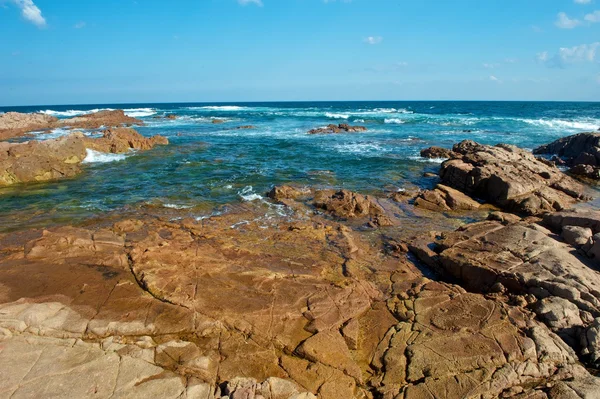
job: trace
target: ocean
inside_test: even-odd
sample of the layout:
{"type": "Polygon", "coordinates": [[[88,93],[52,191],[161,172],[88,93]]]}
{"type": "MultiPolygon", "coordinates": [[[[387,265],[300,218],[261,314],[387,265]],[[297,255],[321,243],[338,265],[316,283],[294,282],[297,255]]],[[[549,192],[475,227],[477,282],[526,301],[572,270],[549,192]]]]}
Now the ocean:
{"type": "MultiPolygon", "coordinates": [[[[65,118],[103,109],[124,109],[128,115],[142,119],[147,125],[136,129],[144,136],[159,134],[168,137],[171,145],[146,152],[114,155],[89,151],[84,174],[70,180],[0,189],[0,231],[10,231],[18,228],[77,222],[108,212],[147,206],[186,210],[191,217],[202,218],[223,210],[223,205],[264,200],[264,195],[273,185],[290,184],[340,188],[375,194],[414,187],[430,188],[436,180],[423,177],[424,172],[436,172],[442,160],[427,160],[418,156],[421,150],[433,145],[450,148],[455,143],[467,139],[486,144],[509,143],[528,149],[574,133],[594,131],[600,129],[600,103],[548,102],[271,102],[267,103],[120,104],[22,107],[0,107],[0,111],[41,112],[65,118]],[[329,124],[345,123],[367,126],[368,132],[327,135],[308,135],[307,130],[329,124]],[[239,130],[234,128],[251,124],[257,129],[239,130]],[[156,118],[173,113],[178,119],[156,118]],[[224,123],[214,124],[213,119],[219,119],[224,123]]],[[[33,134],[33,140],[59,137],[70,132],[58,128],[50,133],[33,134]]],[[[100,132],[87,131],[92,136],[100,132]]]]}

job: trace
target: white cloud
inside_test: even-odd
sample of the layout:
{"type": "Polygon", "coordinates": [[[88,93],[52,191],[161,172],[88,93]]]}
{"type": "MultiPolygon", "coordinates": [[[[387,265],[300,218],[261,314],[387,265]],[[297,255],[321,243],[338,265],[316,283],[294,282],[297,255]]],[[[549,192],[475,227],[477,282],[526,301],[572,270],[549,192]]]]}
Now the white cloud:
{"type": "Polygon", "coordinates": [[[577,4],[590,4],[591,2],[591,0],[575,0],[573,1],[577,4]]]}
{"type": "Polygon", "coordinates": [[[483,63],[482,66],[487,69],[493,69],[499,66],[498,64],[492,63],[483,63]]]}
{"type": "Polygon", "coordinates": [[[596,42],[591,44],[585,44],[568,48],[560,48],[558,55],[562,61],[569,63],[582,62],[594,62],[596,57],[596,52],[600,46],[600,42],[596,42]]]}
{"type": "Polygon", "coordinates": [[[256,6],[263,7],[263,3],[262,0],[238,0],[238,3],[244,6],[251,4],[258,5],[256,6]]]}
{"type": "Polygon", "coordinates": [[[592,13],[587,14],[584,18],[587,22],[593,23],[597,23],[600,22],[600,10],[597,10],[592,13]]]}
{"type": "Polygon", "coordinates": [[[82,21],[77,23],[74,26],[75,29],[81,29],[85,27],[86,26],[86,22],[82,21]]]}
{"type": "Polygon", "coordinates": [[[536,55],[536,60],[539,62],[545,63],[546,62],[549,60],[549,56],[547,51],[545,51],[537,54],[536,55]]]}
{"type": "Polygon", "coordinates": [[[490,74],[489,78],[491,81],[501,83],[501,80],[496,77],[497,76],[491,75],[490,74]]]}
{"type": "Polygon", "coordinates": [[[42,14],[41,10],[36,6],[32,0],[12,0],[14,4],[15,4],[20,8],[22,12],[22,16],[27,20],[39,27],[46,27],[46,21],[42,14]]]}
{"type": "Polygon", "coordinates": [[[569,18],[569,17],[566,13],[562,12],[561,11],[558,15],[558,19],[555,23],[556,26],[562,29],[572,29],[580,25],[581,25],[581,21],[574,19],[569,18]]]}
{"type": "Polygon", "coordinates": [[[384,39],[380,36],[370,36],[364,39],[365,44],[366,43],[372,45],[380,44],[383,40],[384,39]]]}
{"type": "Polygon", "coordinates": [[[586,44],[570,47],[564,47],[559,49],[558,53],[553,56],[549,56],[548,52],[546,51],[539,53],[535,56],[537,61],[544,64],[549,67],[557,68],[563,68],[569,64],[591,62],[596,62],[597,51],[600,49],[600,42],[595,42],[590,44],[586,44]]]}

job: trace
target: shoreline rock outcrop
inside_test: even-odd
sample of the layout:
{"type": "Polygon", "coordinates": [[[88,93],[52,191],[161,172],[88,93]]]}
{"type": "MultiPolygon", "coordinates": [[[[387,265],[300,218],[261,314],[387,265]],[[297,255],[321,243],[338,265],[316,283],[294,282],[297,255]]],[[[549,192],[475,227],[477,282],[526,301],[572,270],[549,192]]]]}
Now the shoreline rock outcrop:
{"type": "Polygon", "coordinates": [[[558,156],[563,161],[570,167],[569,173],[591,179],[600,180],[600,133],[581,133],[559,139],[549,144],[541,146],[533,150],[533,154],[542,154],[558,156]]]}
{"type": "Polygon", "coordinates": [[[581,200],[589,199],[584,193],[584,187],[555,167],[537,159],[530,153],[515,146],[501,144],[494,146],[483,145],[470,141],[463,141],[453,147],[454,156],[442,164],[439,174],[443,184],[458,190],[472,197],[481,199],[498,206],[504,210],[529,215],[533,215],[564,210],[581,200]]]}
{"type": "Polygon", "coordinates": [[[106,110],[66,119],[59,119],[50,115],[35,113],[28,114],[24,113],[10,112],[0,115],[0,140],[4,140],[20,136],[29,132],[43,130],[48,130],[65,127],[73,129],[97,129],[103,127],[116,127],[138,125],[144,125],[143,121],[126,115],[123,110],[106,110]]]}
{"type": "Polygon", "coordinates": [[[0,142],[0,187],[13,185],[18,183],[41,182],[73,177],[81,173],[81,164],[86,157],[88,149],[106,153],[123,153],[133,150],[148,150],[157,145],[167,145],[169,140],[160,136],[145,138],[133,129],[127,128],[106,129],[101,138],[90,138],[78,132],[60,138],[41,141],[31,141],[23,143],[14,143],[0,142]]]}

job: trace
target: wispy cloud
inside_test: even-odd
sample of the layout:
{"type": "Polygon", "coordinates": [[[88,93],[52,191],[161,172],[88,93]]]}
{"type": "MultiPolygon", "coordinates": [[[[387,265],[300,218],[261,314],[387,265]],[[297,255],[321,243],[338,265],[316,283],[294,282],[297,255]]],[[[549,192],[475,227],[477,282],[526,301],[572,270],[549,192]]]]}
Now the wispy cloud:
{"type": "Polygon", "coordinates": [[[550,56],[547,51],[536,54],[536,60],[541,63],[549,67],[557,68],[563,68],[570,64],[591,62],[595,62],[598,50],[600,49],[600,42],[596,42],[589,44],[584,44],[576,46],[560,48],[558,52],[554,56],[550,56]]]}
{"type": "Polygon", "coordinates": [[[591,2],[591,0],[574,0],[574,3],[579,4],[590,4],[591,2]]]}
{"type": "Polygon", "coordinates": [[[18,6],[21,10],[22,16],[27,20],[32,23],[41,28],[46,26],[46,21],[42,14],[41,10],[36,6],[32,0],[12,0],[12,2],[18,6]]]}
{"type": "Polygon", "coordinates": [[[558,28],[563,29],[572,29],[580,25],[581,25],[581,21],[577,19],[573,18],[570,18],[566,13],[562,12],[558,13],[558,18],[555,24],[558,28]]]}
{"type": "Polygon", "coordinates": [[[501,83],[502,81],[500,79],[493,75],[491,75],[490,74],[489,79],[494,82],[501,83]]]}
{"type": "Polygon", "coordinates": [[[366,43],[370,45],[374,45],[379,44],[383,41],[383,37],[379,36],[370,36],[362,40],[366,43]]]}
{"type": "Polygon", "coordinates": [[[86,22],[82,21],[77,23],[74,26],[75,29],[81,29],[85,27],[86,26],[86,22]]]}
{"type": "Polygon", "coordinates": [[[592,23],[599,23],[600,21],[600,10],[597,10],[593,12],[588,14],[584,17],[585,21],[592,23]]]}
{"type": "Polygon", "coordinates": [[[262,0],[238,0],[238,3],[244,6],[249,5],[253,5],[251,4],[261,7],[263,7],[263,3],[262,0]]]}

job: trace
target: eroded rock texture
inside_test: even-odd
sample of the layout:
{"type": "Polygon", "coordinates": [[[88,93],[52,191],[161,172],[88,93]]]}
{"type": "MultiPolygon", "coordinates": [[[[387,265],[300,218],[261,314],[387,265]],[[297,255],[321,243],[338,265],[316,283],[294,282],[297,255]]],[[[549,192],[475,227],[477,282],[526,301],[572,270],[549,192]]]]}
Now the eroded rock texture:
{"type": "MultiPolygon", "coordinates": [[[[15,397],[29,397],[33,392],[64,397],[66,381],[79,381],[69,392],[70,397],[84,397],[291,398],[469,398],[516,397],[521,394],[549,397],[551,389],[566,393],[575,380],[578,392],[598,388],[597,381],[578,365],[574,352],[542,322],[535,321],[529,310],[509,305],[453,285],[432,281],[403,256],[392,256],[341,224],[318,217],[297,221],[282,219],[267,225],[258,222],[254,211],[242,209],[235,213],[203,220],[174,223],[154,218],[123,220],[84,228],[66,227],[0,236],[0,360],[11,366],[1,368],[0,393],[15,397]]],[[[590,326],[590,341],[596,337],[590,326]]]]}
{"type": "Polygon", "coordinates": [[[538,317],[569,344],[580,351],[581,358],[596,366],[600,352],[594,328],[596,319],[600,316],[600,275],[595,267],[574,252],[572,247],[554,238],[551,232],[540,226],[523,222],[504,225],[496,221],[488,221],[469,225],[453,233],[444,235],[437,243],[435,252],[422,245],[414,251],[428,263],[435,265],[450,276],[459,280],[469,290],[482,293],[494,292],[510,294],[513,302],[528,307],[537,313],[538,317]],[[586,338],[590,329],[590,339],[586,338]]]}
{"type": "Polygon", "coordinates": [[[168,140],[160,136],[145,138],[134,130],[127,128],[107,129],[101,138],[89,138],[78,132],[56,139],[41,141],[33,141],[22,143],[14,143],[0,142],[0,187],[19,183],[47,181],[76,176],[81,172],[80,164],[85,159],[88,149],[109,153],[123,153],[133,150],[148,150],[155,146],[168,144],[168,140]]]}
{"type": "Polygon", "coordinates": [[[458,155],[442,164],[440,176],[443,183],[464,193],[499,206],[505,210],[531,215],[557,211],[569,208],[578,200],[585,198],[583,186],[561,172],[557,168],[537,159],[530,153],[514,146],[501,144],[494,146],[481,145],[471,141],[464,141],[454,146],[453,151],[458,155]]]}

